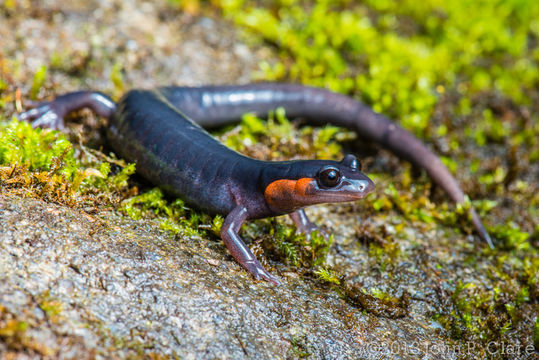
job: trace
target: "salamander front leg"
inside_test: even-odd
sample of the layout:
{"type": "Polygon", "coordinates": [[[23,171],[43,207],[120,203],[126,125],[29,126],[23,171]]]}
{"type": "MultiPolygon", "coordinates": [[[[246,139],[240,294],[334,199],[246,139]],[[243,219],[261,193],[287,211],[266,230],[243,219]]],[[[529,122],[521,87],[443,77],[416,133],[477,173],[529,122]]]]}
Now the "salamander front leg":
{"type": "Polygon", "coordinates": [[[248,213],[246,208],[242,206],[237,206],[233,211],[228,214],[223,223],[221,230],[221,236],[226,246],[233,257],[249,272],[257,279],[263,279],[277,285],[281,284],[276,277],[272,275],[261,265],[241,238],[238,233],[244,221],[247,219],[248,213]]]}
{"type": "Polygon", "coordinates": [[[289,214],[289,216],[296,226],[298,232],[305,234],[306,238],[310,238],[310,233],[316,230],[323,236],[327,239],[329,236],[329,234],[320,228],[314,223],[310,221],[303,209],[298,210],[289,214]]]}
{"type": "Polygon", "coordinates": [[[107,96],[98,92],[88,91],[79,91],[65,94],[57,97],[51,102],[32,103],[33,109],[24,112],[19,115],[19,119],[25,121],[30,121],[33,127],[41,127],[64,130],[64,118],[71,112],[79,110],[83,108],[89,108],[98,115],[108,119],[114,111],[116,107],[115,103],[107,96]]]}

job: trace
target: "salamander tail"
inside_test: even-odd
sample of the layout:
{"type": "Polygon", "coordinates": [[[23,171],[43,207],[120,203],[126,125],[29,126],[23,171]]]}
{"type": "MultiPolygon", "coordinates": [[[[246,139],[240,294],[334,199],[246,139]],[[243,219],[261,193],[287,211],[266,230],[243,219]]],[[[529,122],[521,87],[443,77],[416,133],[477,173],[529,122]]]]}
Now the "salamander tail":
{"type": "Polygon", "coordinates": [[[489,246],[492,249],[496,248],[495,247],[490,236],[480,220],[478,215],[475,209],[471,208],[470,210],[472,217],[472,222],[481,239],[485,241],[489,246]]]}

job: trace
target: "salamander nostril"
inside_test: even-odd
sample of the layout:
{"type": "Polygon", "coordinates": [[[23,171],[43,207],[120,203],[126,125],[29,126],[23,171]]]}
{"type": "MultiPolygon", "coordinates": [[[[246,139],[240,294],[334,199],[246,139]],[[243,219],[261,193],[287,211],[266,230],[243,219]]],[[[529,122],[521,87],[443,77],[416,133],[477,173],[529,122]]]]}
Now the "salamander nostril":
{"type": "Polygon", "coordinates": [[[359,192],[368,192],[370,191],[369,182],[364,180],[359,180],[357,183],[357,188],[359,192]]]}

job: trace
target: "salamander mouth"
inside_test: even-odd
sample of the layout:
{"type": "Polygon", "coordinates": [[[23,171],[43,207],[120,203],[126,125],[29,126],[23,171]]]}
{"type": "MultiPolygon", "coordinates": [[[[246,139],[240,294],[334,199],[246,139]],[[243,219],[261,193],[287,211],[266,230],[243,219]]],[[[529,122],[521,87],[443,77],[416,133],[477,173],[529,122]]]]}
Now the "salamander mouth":
{"type": "Polygon", "coordinates": [[[366,178],[361,180],[349,179],[343,180],[339,186],[331,189],[325,189],[317,187],[312,187],[310,196],[311,195],[321,202],[343,202],[354,201],[362,199],[374,190],[374,184],[370,179],[366,178]]]}
{"type": "Polygon", "coordinates": [[[317,194],[318,201],[326,203],[341,202],[350,202],[360,200],[367,196],[369,193],[345,193],[330,192],[322,194],[317,194]]]}

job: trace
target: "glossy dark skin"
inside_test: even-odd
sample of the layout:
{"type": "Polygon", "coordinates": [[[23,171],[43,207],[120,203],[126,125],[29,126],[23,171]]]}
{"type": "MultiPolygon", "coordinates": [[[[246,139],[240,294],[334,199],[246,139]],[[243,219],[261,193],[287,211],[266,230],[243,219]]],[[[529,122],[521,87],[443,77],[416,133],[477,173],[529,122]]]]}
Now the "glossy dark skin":
{"type": "MultiPolygon", "coordinates": [[[[33,120],[33,126],[64,128],[63,119],[68,113],[86,107],[109,120],[107,136],[113,148],[123,157],[136,163],[138,172],[152,182],[195,207],[212,214],[223,214],[225,218],[221,232],[222,239],[233,257],[256,278],[278,283],[277,279],[262,267],[237,233],[245,220],[289,214],[300,232],[309,233],[317,227],[308,220],[303,210],[305,206],[321,203],[355,201],[370,193],[375,185],[362,173],[354,156],[348,155],[340,162],[325,160],[267,162],[249,158],[229,149],[217,141],[203,129],[221,126],[236,121],[245,113],[252,112],[262,116],[278,106],[284,107],[288,116],[306,118],[316,124],[330,123],[355,130],[360,137],[375,141],[412,163],[425,169],[432,179],[449,194],[455,202],[464,202],[464,194],[455,179],[436,156],[414,136],[385,117],[372,111],[369,107],[351,98],[321,89],[289,84],[264,84],[198,87],[166,87],[151,91],[139,90],[129,91],[116,105],[105,95],[97,92],[83,91],[59,96],[51,102],[39,104],[36,108],[21,114],[20,119],[33,120]]],[[[491,241],[475,211],[471,209],[472,221],[480,236],[492,246],[491,241]]]]}

